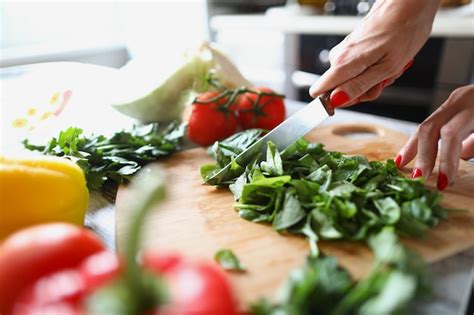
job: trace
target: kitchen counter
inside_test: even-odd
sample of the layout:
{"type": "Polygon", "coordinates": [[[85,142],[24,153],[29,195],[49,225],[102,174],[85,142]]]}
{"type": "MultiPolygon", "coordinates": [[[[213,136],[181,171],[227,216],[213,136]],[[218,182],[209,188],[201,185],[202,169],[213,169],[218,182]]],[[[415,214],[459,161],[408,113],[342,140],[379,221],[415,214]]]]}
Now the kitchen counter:
{"type": "MultiPolygon", "coordinates": [[[[239,30],[239,31],[252,29],[262,31],[275,31],[290,34],[308,34],[331,35],[345,35],[351,32],[361,21],[363,17],[355,16],[323,16],[313,15],[309,16],[286,14],[270,14],[266,15],[260,14],[243,14],[241,15],[223,15],[213,17],[210,22],[211,29],[215,31],[230,31],[239,30]]],[[[448,14],[438,14],[435,19],[431,35],[433,37],[474,38],[474,18],[472,15],[464,16],[455,16],[448,14]]]]}
{"type": "MultiPolygon", "coordinates": [[[[434,278],[434,292],[432,300],[421,302],[414,306],[414,311],[410,314],[428,314],[433,315],[456,314],[465,309],[473,279],[474,248],[471,249],[431,265],[434,278]]],[[[115,211],[113,203],[99,193],[93,192],[90,197],[89,209],[86,219],[86,225],[96,231],[110,249],[115,249],[115,211]]],[[[324,124],[331,124],[347,122],[364,122],[381,125],[397,130],[409,135],[415,131],[417,125],[412,123],[344,110],[338,110],[336,115],[325,121],[324,124]]],[[[51,70],[38,73],[40,68],[44,70],[44,66],[29,66],[10,70],[0,69],[0,83],[3,87],[7,87],[4,83],[10,79],[26,79],[33,74],[41,78],[40,74],[51,73],[51,70]]],[[[1,142],[4,146],[6,142],[5,124],[11,123],[3,119],[9,117],[8,112],[14,109],[13,103],[2,96],[1,106],[2,112],[2,131],[1,142]]],[[[286,100],[289,115],[305,104],[300,102],[286,100]]],[[[87,106],[98,106],[93,102],[81,102],[83,112],[87,110],[87,106]]],[[[111,119],[106,126],[112,130],[119,128],[120,122],[113,124],[111,119]]],[[[34,82],[27,80],[20,80],[23,91],[31,86],[24,84],[34,82]]],[[[74,67],[68,70],[69,75],[74,76],[74,67]]],[[[64,82],[65,78],[61,77],[59,81],[64,82]]],[[[10,134],[8,138],[12,139],[10,134]]]]}

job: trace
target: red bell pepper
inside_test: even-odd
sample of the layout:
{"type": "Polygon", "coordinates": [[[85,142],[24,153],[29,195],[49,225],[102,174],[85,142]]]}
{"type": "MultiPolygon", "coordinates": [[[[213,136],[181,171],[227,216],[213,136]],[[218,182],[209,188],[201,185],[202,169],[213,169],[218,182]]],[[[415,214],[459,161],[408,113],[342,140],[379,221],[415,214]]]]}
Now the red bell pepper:
{"type": "Polygon", "coordinates": [[[14,303],[24,288],[42,277],[55,271],[75,267],[86,257],[105,250],[104,245],[93,233],[69,224],[58,223],[45,225],[34,226],[20,231],[12,235],[1,244],[0,249],[0,314],[11,314],[14,303]]]}
{"type": "Polygon", "coordinates": [[[42,225],[22,230],[13,235],[0,246],[0,313],[4,315],[53,314],[117,314],[191,315],[237,315],[237,304],[226,276],[222,270],[212,262],[193,261],[176,254],[172,255],[165,255],[149,252],[143,253],[140,266],[136,260],[140,236],[139,232],[145,216],[149,209],[164,196],[163,173],[154,171],[140,177],[132,190],[133,199],[138,200],[133,221],[130,227],[129,237],[124,256],[120,257],[106,250],[97,237],[91,231],[67,224],[52,224],[42,225]]]}

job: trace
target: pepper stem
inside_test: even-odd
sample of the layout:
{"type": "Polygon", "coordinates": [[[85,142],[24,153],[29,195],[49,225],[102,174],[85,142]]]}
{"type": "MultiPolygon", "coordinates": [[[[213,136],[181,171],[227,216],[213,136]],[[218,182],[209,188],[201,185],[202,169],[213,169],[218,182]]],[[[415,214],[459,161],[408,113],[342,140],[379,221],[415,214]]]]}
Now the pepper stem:
{"type": "Polygon", "coordinates": [[[137,255],[139,251],[141,239],[141,230],[146,216],[155,205],[164,199],[165,195],[165,173],[159,166],[151,165],[142,170],[131,183],[128,198],[134,203],[130,208],[130,213],[131,223],[129,227],[124,255],[126,259],[125,281],[136,302],[137,313],[142,313],[142,307],[146,307],[155,301],[150,301],[150,297],[143,283],[143,278],[141,269],[136,260],[137,255]]]}

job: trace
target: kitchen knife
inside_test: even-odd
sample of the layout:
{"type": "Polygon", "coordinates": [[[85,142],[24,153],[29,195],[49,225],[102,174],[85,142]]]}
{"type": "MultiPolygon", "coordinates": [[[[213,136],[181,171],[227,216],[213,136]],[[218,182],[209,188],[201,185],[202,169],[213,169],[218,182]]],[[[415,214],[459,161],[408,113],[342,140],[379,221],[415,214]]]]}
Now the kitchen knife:
{"type": "MultiPolygon", "coordinates": [[[[278,150],[281,151],[294,142],[305,135],[330,116],[334,115],[334,110],[328,101],[329,97],[329,93],[327,93],[315,99],[280,124],[244,151],[239,154],[235,159],[236,163],[242,166],[246,166],[260,152],[265,153],[266,148],[265,144],[269,141],[273,142],[278,150]]],[[[208,181],[221,182],[231,165],[230,163],[208,179],[208,181]]]]}

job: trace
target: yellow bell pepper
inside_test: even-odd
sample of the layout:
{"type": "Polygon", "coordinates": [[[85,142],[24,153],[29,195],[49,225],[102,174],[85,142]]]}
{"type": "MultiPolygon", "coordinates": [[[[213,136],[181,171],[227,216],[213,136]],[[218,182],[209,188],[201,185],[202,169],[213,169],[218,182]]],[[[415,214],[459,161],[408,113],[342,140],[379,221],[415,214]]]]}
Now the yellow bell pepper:
{"type": "Polygon", "coordinates": [[[49,222],[67,222],[79,225],[83,224],[88,205],[89,196],[84,174],[80,168],[73,162],[63,158],[53,157],[39,157],[24,159],[12,159],[0,156],[0,240],[17,230],[31,225],[49,222]]]}

